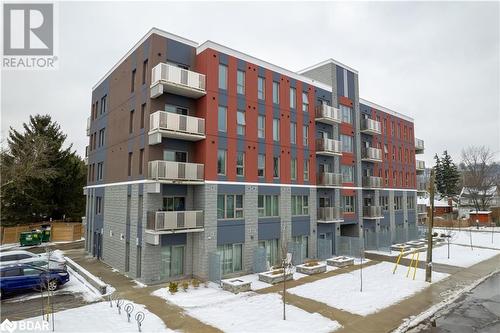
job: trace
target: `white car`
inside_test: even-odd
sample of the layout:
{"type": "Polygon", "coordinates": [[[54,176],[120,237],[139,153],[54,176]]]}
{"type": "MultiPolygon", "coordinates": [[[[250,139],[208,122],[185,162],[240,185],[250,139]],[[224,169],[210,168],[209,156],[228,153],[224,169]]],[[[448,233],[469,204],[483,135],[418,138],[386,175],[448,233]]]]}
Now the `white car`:
{"type": "Polygon", "coordinates": [[[49,261],[49,257],[46,253],[40,254],[35,254],[31,252],[24,250],[15,250],[11,251],[0,252],[0,266],[23,263],[25,264],[29,264],[34,266],[52,269],[59,269],[66,270],[66,260],[62,257],[54,253],[51,253],[49,261]]]}

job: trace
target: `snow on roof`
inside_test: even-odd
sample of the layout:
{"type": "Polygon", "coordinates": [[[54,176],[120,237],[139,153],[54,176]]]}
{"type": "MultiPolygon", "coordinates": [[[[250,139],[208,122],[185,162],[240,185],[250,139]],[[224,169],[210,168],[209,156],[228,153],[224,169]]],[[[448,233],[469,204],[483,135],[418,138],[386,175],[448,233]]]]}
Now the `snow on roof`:
{"type": "MultiPolygon", "coordinates": [[[[435,198],[434,203],[434,207],[450,207],[450,205],[448,203],[447,199],[437,200],[435,198]]],[[[417,204],[422,205],[430,206],[430,198],[417,198],[417,204]]]]}
{"type": "Polygon", "coordinates": [[[491,211],[470,211],[469,214],[490,214],[493,212],[491,211]]]}
{"type": "MultiPolygon", "coordinates": [[[[497,187],[493,185],[488,188],[486,192],[486,195],[494,196],[495,195],[497,191],[497,187]]],[[[470,187],[463,187],[460,194],[461,196],[466,195],[464,196],[470,195],[470,187]]],[[[482,192],[482,190],[477,190],[480,192],[482,192]]]]}

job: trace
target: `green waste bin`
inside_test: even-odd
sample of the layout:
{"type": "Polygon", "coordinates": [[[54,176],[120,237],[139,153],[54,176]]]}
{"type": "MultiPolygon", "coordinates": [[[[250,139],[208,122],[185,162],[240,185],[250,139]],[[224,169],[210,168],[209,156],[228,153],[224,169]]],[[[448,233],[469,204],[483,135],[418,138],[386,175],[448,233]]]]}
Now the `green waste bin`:
{"type": "Polygon", "coordinates": [[[20,235],[20,245],[23,246],[27,246],[38,245],[42,243],[42,233],[39,231],[32,231],[28,232],[22,232],[20,235]]]}
{"type": "Polygon", "coordinates": [[[50,225],[42,225],[41,233],[42,241],[43,242],[50,242],[51,234],[51,229],[50,225]]]}

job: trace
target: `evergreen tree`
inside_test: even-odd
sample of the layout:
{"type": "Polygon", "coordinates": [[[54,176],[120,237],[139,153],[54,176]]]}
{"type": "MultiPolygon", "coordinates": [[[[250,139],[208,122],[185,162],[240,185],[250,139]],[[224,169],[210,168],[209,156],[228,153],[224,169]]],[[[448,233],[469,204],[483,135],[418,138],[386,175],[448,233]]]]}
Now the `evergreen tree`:
{"type": "Polygon", "coordinates": [[[1,152],[1,192],[2,224],[11,224],[28,223],[50,219],[60,219],[65,215],[69,217],[79,217],[83,215],[84,209],[84,198],[81,190],[85,183],[85,167],[83,162],[72,149],[72,144],[68,148],[63,148],[66,137],[62,132],[59,125],[51,120],[49,115],[30,116],[29,122],[23,124],[23,133],[11,128],[7,140],[7,149],[1,152]]]}
{"type": "Polygon", "coordinates": [[[450,156],[445,149],[441,158],[436,154],[435,157],[436,162],[435,171],[435,182],[437,191],[444,197],[452,197],[458,194],[458,186],[460,175],[457,167],[450,156]]]}

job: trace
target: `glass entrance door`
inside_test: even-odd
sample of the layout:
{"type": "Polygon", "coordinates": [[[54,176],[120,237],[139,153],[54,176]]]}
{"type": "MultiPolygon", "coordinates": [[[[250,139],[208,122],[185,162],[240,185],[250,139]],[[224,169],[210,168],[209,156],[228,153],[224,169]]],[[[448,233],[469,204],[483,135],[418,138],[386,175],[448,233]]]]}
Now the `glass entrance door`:
{"type": "Polygon", "coordinates": [[[160,278],[161,280],[166,279],[171,276],[171,268],[170,270],[171,264],[171,247],[169,246],[163,246],[161,247],[160,260],[160,278]]]}
{"type": "Polygon", "coordinates": [[[180,276],[184,274],[183,270],[184,256],[184,246],[173,246],[172,249],[172,259],[171,272],[171,276],[180,276]]]}
{"type": "Polygon", "coordinates": [[[161,246],[160,263],[160,279],[165,279],[173,277],[182,276],[184,273],[183,269],[184,267],[184,245],[178,245],[174,246],[161,246]]]}

